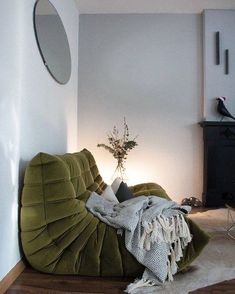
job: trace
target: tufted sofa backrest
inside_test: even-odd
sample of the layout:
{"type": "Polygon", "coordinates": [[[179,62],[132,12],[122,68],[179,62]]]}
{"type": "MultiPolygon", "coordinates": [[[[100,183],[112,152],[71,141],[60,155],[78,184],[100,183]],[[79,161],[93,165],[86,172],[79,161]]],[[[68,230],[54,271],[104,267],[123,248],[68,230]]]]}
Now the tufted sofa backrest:
{"type": "Polygon", "coordinates": [[[93,190],[100,194],[106,186],[100,175],[94,158],[88,150],[84,149],[81,152],[56,156],[45,153],[39,153],[31,160],[26,169],[24,181],[24,186],[22,195],[21,226],[24,230],[31,229],[37,229],[45,225],[77,213],[79,205],[83,211],[85,203],[93,190]]]}

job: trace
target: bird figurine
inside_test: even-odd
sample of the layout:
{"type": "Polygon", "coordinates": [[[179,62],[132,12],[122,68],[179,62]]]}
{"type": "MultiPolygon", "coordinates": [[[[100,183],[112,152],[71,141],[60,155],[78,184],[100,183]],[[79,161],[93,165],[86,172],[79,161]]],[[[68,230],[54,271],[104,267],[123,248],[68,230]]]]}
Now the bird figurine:
{"type": "Polygon", "coordinates": [[[219,114],[223,115],[222,116],[221,121],[224,117],[228,117],[233,119],[234,121],[235,119],[235,117],[229,112],[224,103],[226,99],[226,97],[222,96],[219,97],[215,99],[218,100],[217,110],[219,114]]]}

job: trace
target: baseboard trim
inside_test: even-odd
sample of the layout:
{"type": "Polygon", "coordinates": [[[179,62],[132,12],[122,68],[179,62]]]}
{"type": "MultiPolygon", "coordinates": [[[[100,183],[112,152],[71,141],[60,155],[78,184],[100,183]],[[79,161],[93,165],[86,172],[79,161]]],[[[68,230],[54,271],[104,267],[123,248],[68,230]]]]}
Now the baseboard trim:
{"type": "Polygon", "coordinates": [[[0,282],[0,294],[5,293],[5,292],[11,285],[22,272],[24,270],[25,266],[22,260],[20,260],[0,282]]]}

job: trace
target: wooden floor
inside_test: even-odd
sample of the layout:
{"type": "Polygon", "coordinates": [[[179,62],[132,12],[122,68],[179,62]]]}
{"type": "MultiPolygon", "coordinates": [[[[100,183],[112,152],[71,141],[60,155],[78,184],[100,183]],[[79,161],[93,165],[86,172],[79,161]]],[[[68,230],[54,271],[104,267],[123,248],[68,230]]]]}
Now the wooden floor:
{"type": "MultiPolygon", "coordinates": [[[[40,294],[67,294],[71,293],[82,294],[94,294],[99,293],[106,294],[118,294],[122,293],[126,287],[133,279],[131,278],[101,278],[87,277],[50,275],[48,274],[41,274],[31,269],[25,269],[24,271],[13,284],[5,293],[8,294],[33,294],[31,293],[40,294]]],[[[197,294],[206,294],[210,293],[217,294],[221,293],[228,294],[235,294],[235,278],[234,280],[222,283],[192,292],[190,293],[197,294]]]]}

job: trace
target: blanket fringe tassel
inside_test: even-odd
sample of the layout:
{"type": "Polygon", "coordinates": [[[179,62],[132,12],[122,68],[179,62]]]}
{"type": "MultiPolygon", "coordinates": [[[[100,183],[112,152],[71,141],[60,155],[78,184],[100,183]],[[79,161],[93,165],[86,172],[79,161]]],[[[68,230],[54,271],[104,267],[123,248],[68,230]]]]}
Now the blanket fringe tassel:
{"type": "Polygon", "coordinates": [[[154,282],[149,280],[141,279],[136,279],[134,282],[128,285],[124,292],[129,293],[133,293],[131,292],[138,288],[143,287],[148,287],[155,286],[159,285],[154,282]]]}
{"type": "MultiPolygon", "coordinates": [[[[192,239],[188,226],[182,214],[178,214],[171,217],[167,217],[160,215],[151,222],[147,223],[147,222],[143,223],[143,233],[141,237],[139,247],[148,251],[151,249],[151,245],[155,242],[159,243],[166,242],[169,246],[168,250],[167,271],[167,277],[169,281],[173,281],[173,276],[177,271],[177,263],[183,255],[183,250],[192,239]]],[[[136,283],[149,283],[141,280],[136,283]]],[[[135,281],[132,285],[136,285],[135,281]]]]}

